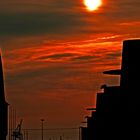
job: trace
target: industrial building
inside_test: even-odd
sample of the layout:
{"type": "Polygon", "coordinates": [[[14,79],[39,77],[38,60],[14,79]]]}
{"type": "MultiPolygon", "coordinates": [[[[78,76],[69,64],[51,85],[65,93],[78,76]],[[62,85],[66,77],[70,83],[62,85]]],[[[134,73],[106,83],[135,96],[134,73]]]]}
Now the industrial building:
{"type": "Polygon", "coordinates": [[[5,99],[4,85],[3,70],[2,64],[1,53],[0,56],[0,140],[6,140],[6,139],[8,132],[8,104],[5,99]]]}
{"type": "Polygon", "coordinates": [[[115,70],[105,71],[104,74],[117,75],[121,76],[120,77],[120,85],[116,86],[110,86],[104,85],[100,87],[104,88],[102,93],[97,93],[96,104],[96,110],[92,111],[92,112],[91,116],[87,118],[87,127],[85,128],[81,128],[82,134],[81,133],[82,140],[100,140],[104,139],[111,140],[131,139],[135,140],[136,139],[140,139],[140,92],[139,88],[140,80],[140,39],[135,39],[137,40],[126,40],[123,42],[122,57],[122,62],[121,69],[119,70],[115,70]]]}

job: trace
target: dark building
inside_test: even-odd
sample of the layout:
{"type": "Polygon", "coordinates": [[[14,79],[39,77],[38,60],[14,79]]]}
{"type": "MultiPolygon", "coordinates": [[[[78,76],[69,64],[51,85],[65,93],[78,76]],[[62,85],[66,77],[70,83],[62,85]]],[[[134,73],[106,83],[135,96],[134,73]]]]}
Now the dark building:
{"type": "Polygon", "coordinates": [[[88,137],[87,133],[87,129],[88,128],[84,127],[79,128],[81,129],[81,140],[87,140],[87,135],[88,137]]]}
{"type": "Polygon", "coordinates": [[[6,140],[7,133],[8,127],[8,104],[5,100],[4,87],[3,71],[2,65],[1,54],[0,57],[0,140],[6,140]]]}
{"type": "Polygon", "coordinates": [[[121,70],[112,70],[104,72],[104,74],[116,75],[120,75],[120,85],[118,86],[109,86],[103,85],[102,88],[104,89],[103,93],[99,93],[97,94],[96,105],[96,112],[92,113],[90,120],[93,120],[87,122],[87,136],[85,140],[100,140],[105,139],[110,140],[131,139],[135,140],[136,139],[140,139],[140,92],[139,88],[140,80],[140,40],[127,40],[123,42],[122,61],[122,63],[121,70]]]}

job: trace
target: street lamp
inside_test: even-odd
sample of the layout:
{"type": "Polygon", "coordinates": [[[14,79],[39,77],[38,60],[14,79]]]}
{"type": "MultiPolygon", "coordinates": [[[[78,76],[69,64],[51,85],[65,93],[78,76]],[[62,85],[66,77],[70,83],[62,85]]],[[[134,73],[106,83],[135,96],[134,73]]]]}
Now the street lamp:
{"type": "Polygon", "coordinates": [[[43,140],[43,122],[46,120],[42,119],[41,120],[41,136],[42,140],[43,140]]]}
{"type": "Polygon", "coordinates": [[[82,126],[79,126],[79,140],[81,140],[81,135],[82,133],[81,132],[82,126]]]}

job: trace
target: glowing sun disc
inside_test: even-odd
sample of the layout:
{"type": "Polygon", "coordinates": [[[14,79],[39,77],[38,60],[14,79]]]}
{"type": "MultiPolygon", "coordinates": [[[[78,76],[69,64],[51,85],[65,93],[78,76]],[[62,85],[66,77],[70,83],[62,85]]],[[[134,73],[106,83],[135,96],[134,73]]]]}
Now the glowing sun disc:
{"type": "Polygon", "coordinates": [[[93,11],[93,10],[97,10],[100,5],[101,7],[102,1],[100,0],[84,0],[84,4],[86,5],[88,10],[93,11]]]}

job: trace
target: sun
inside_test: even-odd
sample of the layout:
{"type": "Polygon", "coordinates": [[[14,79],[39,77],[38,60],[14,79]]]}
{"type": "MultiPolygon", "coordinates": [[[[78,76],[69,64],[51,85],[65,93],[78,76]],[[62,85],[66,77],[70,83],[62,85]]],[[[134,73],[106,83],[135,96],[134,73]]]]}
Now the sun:
{"type": "Polygon", "coordinates": [[[88,10],[92,11],[97,10],[100,5],[101,7],[102,1],[103,0],[84,0],[84,4],[85,4],[88,10]]]}

